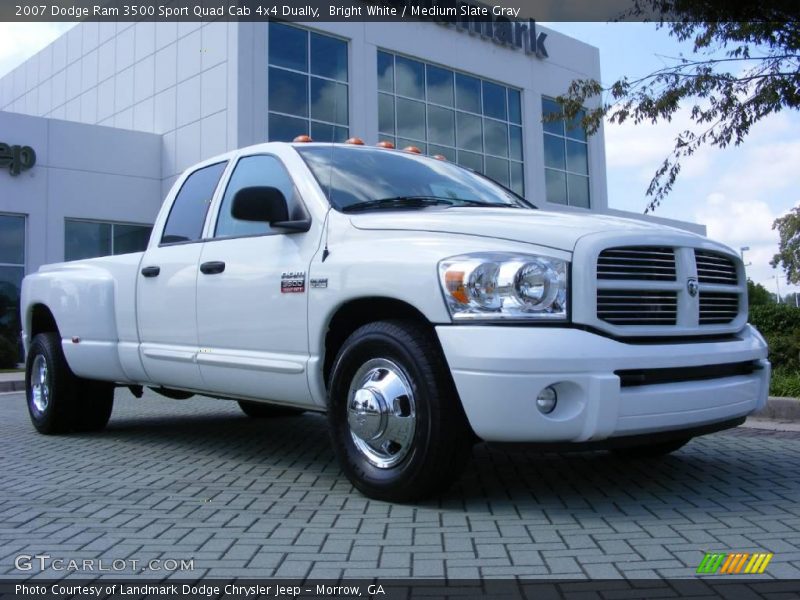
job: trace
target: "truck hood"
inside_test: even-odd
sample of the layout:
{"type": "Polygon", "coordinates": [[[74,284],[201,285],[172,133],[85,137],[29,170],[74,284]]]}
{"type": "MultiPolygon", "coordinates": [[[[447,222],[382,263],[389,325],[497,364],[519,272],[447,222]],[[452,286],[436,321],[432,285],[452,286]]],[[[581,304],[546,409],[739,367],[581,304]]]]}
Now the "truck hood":
{"type": "Polygon", "coordinates": [[[371,230],[406,230],[469,235],[529,243],[561,250],[572,251],[580,238],[593,233],[662,234],[672,232],[681,237],[690,236],[702,239],[701,236],[671,227],[637,220],[596,214],[574,214],[556,211],[471,207],[467,208],[429,208],[411,211],[374,212],[355,215],[350,215],[352,225],[358,229],[371,230]]]}

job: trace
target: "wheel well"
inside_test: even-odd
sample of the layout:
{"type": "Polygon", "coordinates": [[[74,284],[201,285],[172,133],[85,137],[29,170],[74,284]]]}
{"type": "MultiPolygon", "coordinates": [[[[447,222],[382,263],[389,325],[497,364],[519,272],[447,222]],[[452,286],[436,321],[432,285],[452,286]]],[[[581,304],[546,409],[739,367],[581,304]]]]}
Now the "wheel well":
{"type": "Polygon", "coordinates": [[[38,304],[33,307],[31,322],[31,329],[29,333],[31,340],[36,335],[40,333],[53,332],[59,332],[55,319],[48,307],[42,304],[38,304]]]}
{"type": "Polygon", "coordinates": [[[416,321],[432,328],[431,322],[417,309],[408,303],[396,299],[377,297],[371,297],[351,301],[339,307],[331,320],[326,334],[323,373],[325,384],[328,388],[333,363],[344,341],[358,328],[368,323],[388,319],[407,319],[416,321]]]}

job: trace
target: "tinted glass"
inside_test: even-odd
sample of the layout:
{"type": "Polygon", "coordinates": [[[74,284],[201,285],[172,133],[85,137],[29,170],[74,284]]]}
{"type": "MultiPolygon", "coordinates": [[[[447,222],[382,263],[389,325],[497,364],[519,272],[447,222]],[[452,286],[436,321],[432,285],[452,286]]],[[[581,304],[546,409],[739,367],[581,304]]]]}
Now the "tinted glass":
{"type": "Polygon", "coordinates": [[[443,144],[451,146],[455,146],[455,118],[454,111],[436,106],[428,105],[428,142],[436,144],[443,144]]]}
{"type": "Polygon", "coordinates": [[[65,260],[69,261],[112,255],[111,228],[111,223],[70,220],[65,220],[65,260]]]}
{"type": "Polygon", "coordinates": [[[310,48],[311,52],[310,63],[310,70],[312,74],[342,81],[348,81],[348,75],[347,42],[338,39],[310,32],[310,48]]]}
{"type": "Polygon", "coordinates": [[[519,194],[522,194],[524,190],[524,180],[523,167],[522,163],[510,162],[510,188],[519,194]]]}
{"type": "Polygon", "coordinates": [[[508,157],[508,135],[507,124],[489,119],[484,119],[483,128],[484,126],[484,140],[486,153],[504,157],[508,157]]]}
{"type": "Polygon", "coordinates": [[[290,219],[293,218],[293,208],[296,201],[293,183],[288,173],[279,160],[274,157],[265,155],[257,155],[242,158],[237,163],[225,191],[221,205],[214,237],[222,237],[252,235],[269,233],[272,229],[268,223],[245,221],[235,219],[231,213],[233,197],[240,189],[253,186],[268,186],[278,188],[287,200],[289,208],[290,219]]]}
{"type": "Polygon", "coordinates": [[[508,89],[509,120],[514,123],[521,124],[521,95],[518,90],[508,89]]]}
{"type": "Polygon", "coordinates": [[[309,134],[309,128],[308,121],[302,119],[284,116],[285,115],[269,114],[269,137],[270,141],[278,141],[291,142],[297,135],[309,134]]]}
{"type": "Polygon", "coordinates": [[[454,74],[452,71],[429,65],[426,66],[427,89],[427,101],[448,106],[453,106],[454,100],[454,91],[453,82],[454,74]]]}
{"type": "MultiPolygon", "coordinates": [[[[22,280],[24,276],[24,268],[12,266],[0,266],[0,326],[10,329],[15,342],[17,342],[20,330],[19,321],[19,300],[22,280]]],[[[4,335],[1,330],[0,335],[4,335]]]]}
{"type": "Polygon", "coordinates": [[[459,150],[458,153],[458,164],[465,167],[479,172],[483,172],[483,158],[481,154],[459,150]]]}
{"type": "Polygon", "coordinates": [[[21,216],[0,215],[0,263],[13,264],[24,264],[25,256],[25,217],[21,216]]]}
{"type": "Polygon", "coordinates": [[[510,126],[510,157],[521,161],[523,156],[522,145],[522,130],[520,127],[510,126]]]}
{"type": "Polygon", "coordinates": [[[569,203],[572,206],[576,206],[585,208],[589,208],[589,181],[588,177],[570,174],[567,175],[568,181],[569,203]]]}
{"type": "Polygon", "coordinates": [[[308,71],[308,52],[307,31],[284,24],[272,21],[269,25],[269,64],[304,71],[308,71]]]}
{"type": "Polygon", "coordinates": [[[310,114],[311,118],[335,123],[348,124],[348,89],[347,85],[313,77],[311,77],[311,101],[310,114]]]}
{"type": "Polygon", "coordinates": [[[394,117],[395,119],[394,97],[387,94],[378,94],[379,131],[393,135],[395,132],[394,117]]]}
{"type": "Polygon", "coordinates": [[[308,116],[308,76],[275,68],[269,68],[269,110],[300,116],[308,116]]]}
{"type": "Polygon", "coordinates": [[[586,134],[582,124],[582,120],[585,116],[585,112],[581,110],[578,113],[575,118],[571,119],[566,126],[566,136],[572,138],[586,142],[586,134]]]}
{"type": "Polygon", "coordinates": [[[458,147],[477,152],[483,152],[482,120],[479,116],[461,112],[457,112],[457,125],[458,147]]]}
{"type": "Polygon", "coordinates": [[[170,210],[161,240],[162,244],[190,241],[200,239],[207,211],[226,164],[224,162],[207,166],[190,174],[183,184],[170,210]]]}
{"type": "Polygon", "coordinates": [[[521,206],[520,202],[508,192],[486,180],[449,162],[407,153],[365,147],[339,148],[333,154],[328,147],[314,146],[302,146],[295,149],[305,159],[323,189],[331,185],[330,201],[338,209],[360,202],[403,196],[432,196],[489,202],[505,206],[521,206]]]}
{"type": "Polygon", "coordinates": [[[543,97],[542,103],[543,125],[544,131],[547,132],[564,136],[564,124],[562,120],[558,120],[550,122],[544,120],[550,115],[561,115],[561,107],[554,101],[543,97]]]}
{"type": "Polygon", "coordinates": [[[333,125],[326,123],[320,123],[315,121],[311,121],[310,128],[310,135],[313,140],[320,142],[345,142],[349,137],[347,128],[333,125]]]}
{"type": "Polygon", "coordinates": [[[461,74],[456,74],[456,106],[460,109],[481,114],[481,84],[479,79],[461,74]]]}
{"type": "Polygon", "coordinates": [[[546,189],[547,201],[562,204],[567,204],[566,181],[566,173],[549,169],[545,169],[546,189]]]}
{"type": "Polygon", "coordinates": [[[483,110],[485,115],[495,118],[504,120],[507,118],[506,105],[506,92],[504,87],[490,82],[483,81],[483,110]]]}
{"type": "Polygon", "coordinates": [[[588,175],[588,163],[587,144],[580,142],[573,141],[568,139],[566,142],[567,160],[567,170],[576,173],[588,175]]]}
{"type": "Polygon", "coordinates": [[[506,160],[487,156],[485,160],[485,174],[496,181],[507,187],[509,186],[509,182],[508,161],[506,160]]]}
{"type": "Polygon", "coordinates": [[[553,136],[545,134],[544,139],[545,166],[560,169],[565,169],[565,153],[564,138],[553,136]]]}
{"type": "Polygon", "coordinates": [[[397,56],[395,65],[396,73],[396,93],[404,96],[408,96],[413,98],[424,99],[424,73],[425,71],[423,63],[402,57],[397,56]]]}
{"type": "Polygon", "coordinates": [[[399,136],[421,140],[425,140],[425,130],[426,112],[424,103],[401,98],[397,98],[397,134],[399,136]]]}
{"type": "Polygon", "coordinates": [[[383,52],[378,52],[378,85],[380,90],[390,92],[394,92],[394,56],[383,52]]]}
{"type": "Polygon", "coordinates": [[[147,247],[152,228],[148,226],[144,226],[123,224],[113,224],[112,230],[113,242],[113,253],[116,255],[143,251],[147,247]]]}

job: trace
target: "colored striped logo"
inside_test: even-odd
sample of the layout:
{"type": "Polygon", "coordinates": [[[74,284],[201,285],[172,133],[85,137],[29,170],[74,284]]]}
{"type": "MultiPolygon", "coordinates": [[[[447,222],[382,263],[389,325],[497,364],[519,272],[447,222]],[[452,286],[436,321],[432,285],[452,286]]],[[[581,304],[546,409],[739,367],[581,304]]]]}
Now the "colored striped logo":
{"type": "Polygon", "coordinates": [[[738,574],[742,573],[747,574],[759,574],[764,573],[767,566],[774,555],[773,553],[706,553],[703,559],[697,569],[696,574],[738,574]]]}

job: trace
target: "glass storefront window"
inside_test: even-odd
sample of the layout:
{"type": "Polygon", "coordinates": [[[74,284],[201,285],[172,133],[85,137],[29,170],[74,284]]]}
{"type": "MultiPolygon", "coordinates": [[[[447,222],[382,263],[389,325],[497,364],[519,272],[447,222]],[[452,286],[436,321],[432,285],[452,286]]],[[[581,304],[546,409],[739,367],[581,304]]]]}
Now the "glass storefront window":
{"type": "Polygon", "coordinates": [[[66,261],[143,251],[147,246],[152,228],[148,225],[142,225],[71,219],[65,219],[65,257],[66,261]]]}
{"type": "Polygon", "coordinates": [[[0,338],[0,342],[6,351],[0,350],[0,360],[4,361],[3,367],[13,367],[16,363],[14,356],[14,348],[17,352],[17,360],[22,361],[20,338],[20,328],[19,305],[21,285],[25,272],[25,240],[26,220],[24,216],[0,214],[0,338]]]}
{"type": "Polygon", "coordinates": [[[380,140],[390,141],[400,148],[412,145],[429,154],[440,154],[461,165],[485,174],[519,193],[524,193],[521,97],[520,91],[497,83],[385,51],[378,51],[378,123],[380,140]]]}
{"type": "Polygon", "coordinates": [[[269,22],[268,89],[268,141],[292,141],[297,135],[308,134],[316,141],[329,142],[344,142],[349,136],[349,99],[348,46],[346,41],[330,36],[321,34],[280,22],[269,22]]]}
{"type": "MultiPolygon", "coordinates": [[[[545,173],[547,200],[550,202],[585,208],[590,208],[588,153],[588,145],[585,132],[580,123],[583,116],[582,111],[576,118],[567,123],[561,120],[543,122],[543,134],[545,173]]],[[[543,97],[542,102],[543,119],[552,114],[561,114],[560,106],[552,99],[543,97]]]]}

